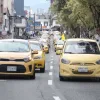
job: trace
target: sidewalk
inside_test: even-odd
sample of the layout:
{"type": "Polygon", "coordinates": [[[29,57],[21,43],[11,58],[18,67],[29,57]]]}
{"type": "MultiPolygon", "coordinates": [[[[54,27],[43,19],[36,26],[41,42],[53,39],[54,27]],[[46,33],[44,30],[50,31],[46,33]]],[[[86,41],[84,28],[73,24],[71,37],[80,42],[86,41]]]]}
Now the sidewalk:
{"type": "Polygon", "coordinates": [[[4,36],[0,36],[0,39],[11,39],[12,37],[12,35],[8,35],[4,36]]]}

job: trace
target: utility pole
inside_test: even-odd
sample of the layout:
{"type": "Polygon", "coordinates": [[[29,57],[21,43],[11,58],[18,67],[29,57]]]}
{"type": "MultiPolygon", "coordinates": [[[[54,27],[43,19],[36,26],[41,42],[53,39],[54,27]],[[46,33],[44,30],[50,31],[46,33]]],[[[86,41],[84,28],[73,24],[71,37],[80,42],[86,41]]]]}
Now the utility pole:
{"type": "Polygon", "coordinates": [[[34,14],[34,34],[35,32],[35,12],[34,14]]]}

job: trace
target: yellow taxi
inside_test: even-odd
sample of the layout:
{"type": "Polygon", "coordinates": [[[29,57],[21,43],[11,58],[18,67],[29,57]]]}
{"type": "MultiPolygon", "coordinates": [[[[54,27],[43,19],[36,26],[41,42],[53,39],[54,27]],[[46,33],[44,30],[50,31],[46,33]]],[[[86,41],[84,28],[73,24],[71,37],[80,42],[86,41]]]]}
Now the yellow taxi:
{"type": "Polygon", "coordinates": [[[59,55],[61,51],[62,50],[64,45],[64,41],[62,40],[58,40],[56,45],[55,48],[56,54],[59,55]]]}
{"type": "Polygon", "coordinates": [[[27,76],[33,79],[35,79],[35,74],[34,59],[32,58],[32,54],[35,52],[32,52],[30,46],[29,47],[29,42],[27,40],[15,39],[3,39],[5,40],[0,40],[0,76],[27,76]]]}
{"type": "Polygon", "coordinates": [[[84,78],[82,77],[87,78],[96,78],[100,79],[100,52],[98,43],[94,40],[88,39],[68,39],[65,44],[64,47],[64,48],[60,57],[60,61],[59,76],[60,81],[62,81],[66,78],[69,79],[67,78],[79,77],[84,78]]]}
{"type": "Polygon", "coordinates": [[[41,43],[43,44],[43,48],[45,53],[49,53],[49,47],[47,43],[41,43]]]}
{"type": "Polygon", "coordinates": [[[38,41],[30,41],[30,45],[32,50],[34,51],[38,51],[36,52],[38,53],[33,55],[35,66],[36,69],[40,69],[40,72],[43,72],[44,74],[45,70],[45,53],[42,47],[42,43],[41,45],[38,41]]]}

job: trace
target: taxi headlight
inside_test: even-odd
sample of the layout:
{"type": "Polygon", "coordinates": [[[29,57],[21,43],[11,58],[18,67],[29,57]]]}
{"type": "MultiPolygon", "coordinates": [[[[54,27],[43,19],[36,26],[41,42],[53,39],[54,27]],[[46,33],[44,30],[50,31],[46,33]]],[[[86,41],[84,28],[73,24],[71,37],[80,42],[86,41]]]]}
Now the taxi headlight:
{"type": "Polygon", "coordinates": [[[35,56],[34,59],[41,59],[43,57],[41,56],[35,56]]]}
{"type": "Polygon", "coordinates": [[[61,62],[65,64],[69,64],[70,62],[70,61],[62,58],[61,61],[61,62]]]}
{"type": "Polygon", "coordinates": [[[24,62],[28,62],[31,61],[31,57],[26,57],[25,59],[24,57],[24,62]]]}
{"type": "Polygon", "coordinates": [[[100,65],[100,60],[96,61],[97,62],[95,63],[100,65]]]}

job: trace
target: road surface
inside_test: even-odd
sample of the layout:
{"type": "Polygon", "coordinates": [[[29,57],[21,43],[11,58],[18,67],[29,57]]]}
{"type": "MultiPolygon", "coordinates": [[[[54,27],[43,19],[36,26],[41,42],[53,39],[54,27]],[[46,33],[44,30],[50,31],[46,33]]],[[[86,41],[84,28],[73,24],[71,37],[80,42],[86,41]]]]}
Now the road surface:
{"type": "Polygon", "coordinates": [[[60,82],[59,79],[59,56],[55,54],[52,42],[51,43],[50,53],[48,54],[46,54],[46,71],[45,73],[41,73],[38,71],[36,71],[36,78],[35,80],[23,79],[4,79],[0,79],[0,100],[100,100],[100,82],[93,80],[83,80],[77,79],[79,80],[73,79],[72,79],[68,81],[60,82]]]}

